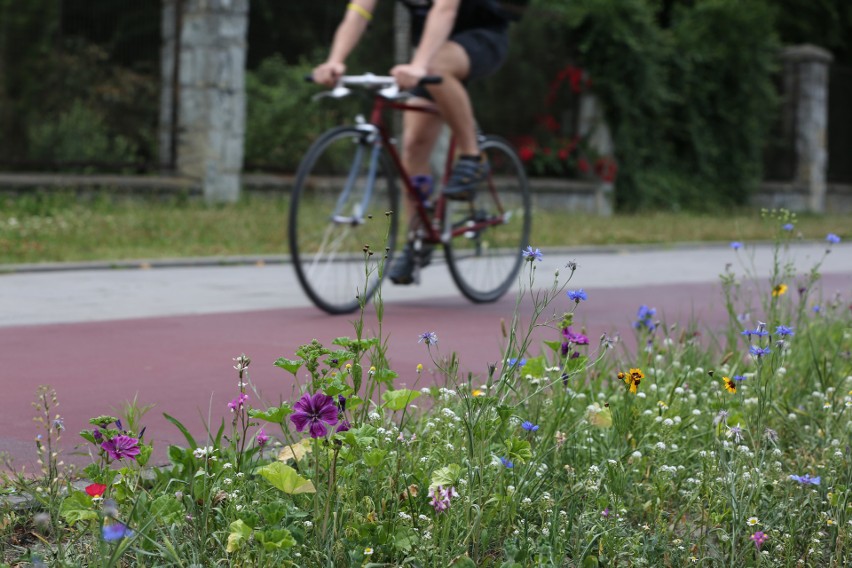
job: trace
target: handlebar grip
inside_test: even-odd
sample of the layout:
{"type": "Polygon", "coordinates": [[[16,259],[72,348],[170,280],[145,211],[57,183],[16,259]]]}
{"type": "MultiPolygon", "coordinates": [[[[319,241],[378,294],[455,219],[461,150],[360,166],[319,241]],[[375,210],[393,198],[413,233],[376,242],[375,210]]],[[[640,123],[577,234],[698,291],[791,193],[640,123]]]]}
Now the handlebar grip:
{"type": "Polygon", "coordinates": [[[425,76],[419,80],[418,85],[425,85],[432,84],[434,85],[441,84],[443,80],[441,76],[425,76]]]}

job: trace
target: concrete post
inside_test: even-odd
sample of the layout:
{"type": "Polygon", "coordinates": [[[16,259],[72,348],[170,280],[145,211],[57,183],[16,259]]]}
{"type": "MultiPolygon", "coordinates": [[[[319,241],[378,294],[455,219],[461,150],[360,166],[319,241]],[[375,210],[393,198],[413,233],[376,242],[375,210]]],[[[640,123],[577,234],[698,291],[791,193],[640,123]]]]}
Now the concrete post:
{"type": "Polygon", "coordinates": [[[212,202],[234,202],[239,196],[245,129],[245,70],[249,0],[163,0],[163,48],[161,69],[163,77],[163,87],[160,124],[161,160],[171,155],[177,175],[199,180],[206,199],[212,202]],[[176,140],[169,134],[175,117],[178,123],[176,140]],[[177,113],[172,112],[176,103],[177,113]],[[179,57],[173,57],[176,49],[179,57]]]}
{"type": "Polygon", "coordinates": [[[791,95],[790,103],[793,107],[796,162],[794,185],[802,188],[808,196],[808,207],[812,212],[825,213],[826,184],[828,155],[827,140],[829,72],[832,55],[824,49],[811,45],[800,45],[785,48],[782,55],[784,72],[784,82],[785,92],[791,95]]]}

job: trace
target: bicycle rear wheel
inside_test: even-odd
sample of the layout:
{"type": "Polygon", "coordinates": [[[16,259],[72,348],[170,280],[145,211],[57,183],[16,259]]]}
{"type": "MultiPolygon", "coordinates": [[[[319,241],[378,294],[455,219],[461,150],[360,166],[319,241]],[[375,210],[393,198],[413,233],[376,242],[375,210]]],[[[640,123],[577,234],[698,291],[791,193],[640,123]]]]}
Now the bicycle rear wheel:
{"type": "Polygon", "coordinates": [[[445,247],[445,254],[452,277],[462,294],[472,301],[479,303],[496,301],[510,288],[522,264],[521,250],[528,245],[531,220],[531,203],[526,174],[522,163],[510,144],[500,137],[484,136],[479,145],[490,165],[490,175],[478,190],[472,203],[447,201],[446,224],[454,234],[445,247]]]}
{"type": "Polygon", "coordinates": [[[387,246],[389,262],[394,249],[397,229],[397,213],[386,217],[385,212],[397,210],[398,193],[393,176],[391,163],[375,133],[352,127],[338,127],[325,133],[312,145],[299,167],[292,194],[288,233],[292,260],[301,286],[316,306],[331,314],[351,313],[360,307],[359,296],[366,301],[372,296],[384,275],[379,273],[379,265],[384,259],[387,246]],[[367,246],[374,253],[370,256],[364,251],[367,246]]]}

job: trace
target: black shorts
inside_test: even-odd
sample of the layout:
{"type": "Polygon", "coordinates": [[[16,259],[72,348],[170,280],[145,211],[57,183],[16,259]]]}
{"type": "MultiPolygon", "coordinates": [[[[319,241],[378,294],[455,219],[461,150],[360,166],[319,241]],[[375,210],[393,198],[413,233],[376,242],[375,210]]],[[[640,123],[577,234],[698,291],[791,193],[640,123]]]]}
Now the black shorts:
{"type": "MultiPolygon", "coordinates": [[[[464,82],[474,80],[491,75],[499,69],[505,61],[508,51],[508,28],[504,26],[467,29],[452,35],[448,40],[458,44],[463,48],[469,57],[470,67],[468,75],[464,82]]],[[[411,90],[412,95],[429,99],[432,99],[426,88],[419,86],[411,90]]]]}

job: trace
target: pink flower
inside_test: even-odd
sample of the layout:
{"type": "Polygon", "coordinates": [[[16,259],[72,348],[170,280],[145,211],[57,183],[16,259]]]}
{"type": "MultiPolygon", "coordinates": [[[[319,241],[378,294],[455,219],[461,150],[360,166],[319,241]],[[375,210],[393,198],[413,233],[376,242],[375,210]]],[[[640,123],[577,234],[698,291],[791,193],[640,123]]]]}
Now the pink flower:
{"type": "Polygon", "coordinates": [[[237,398],[228,403],[228,407],[232,413],[239,409],[242,408],[245,403],[249,398],[248,394],[241,393],[237,398]]]}
{"type": "Polygon", "coordinates": [[[136,456],[140,454],[139,440],[125,435],[121,435],[113,437],[109,440],[105,441],[101,444],[101,448],[106,451],[113,460],[119,460],[126,458],[135,460],[136,456]]]}
{"type": "Polygon", "coordinates": [[[338,408],[333,398],[321,392],[311,395],[306,392],[294,406],[294,411],[290,416],[291,421],[299,432],[303,431],[308,426],[312,438],[324,437],[328,434],[327,426],[335,426],[338,422],[338,408]]]}
{"type": "Polygon", "coordinates": [[[259,447],[263,448],[270,438],[265,432],[262,427],[258,432],[256,436],[256,442],[259,447]]]}
{"type": "Polygon", "coordinates": [[[756,547],[759,551],[767,539],[767,537],[763,531],[758,531],[749,538],[755,543],[756,547]]]}

